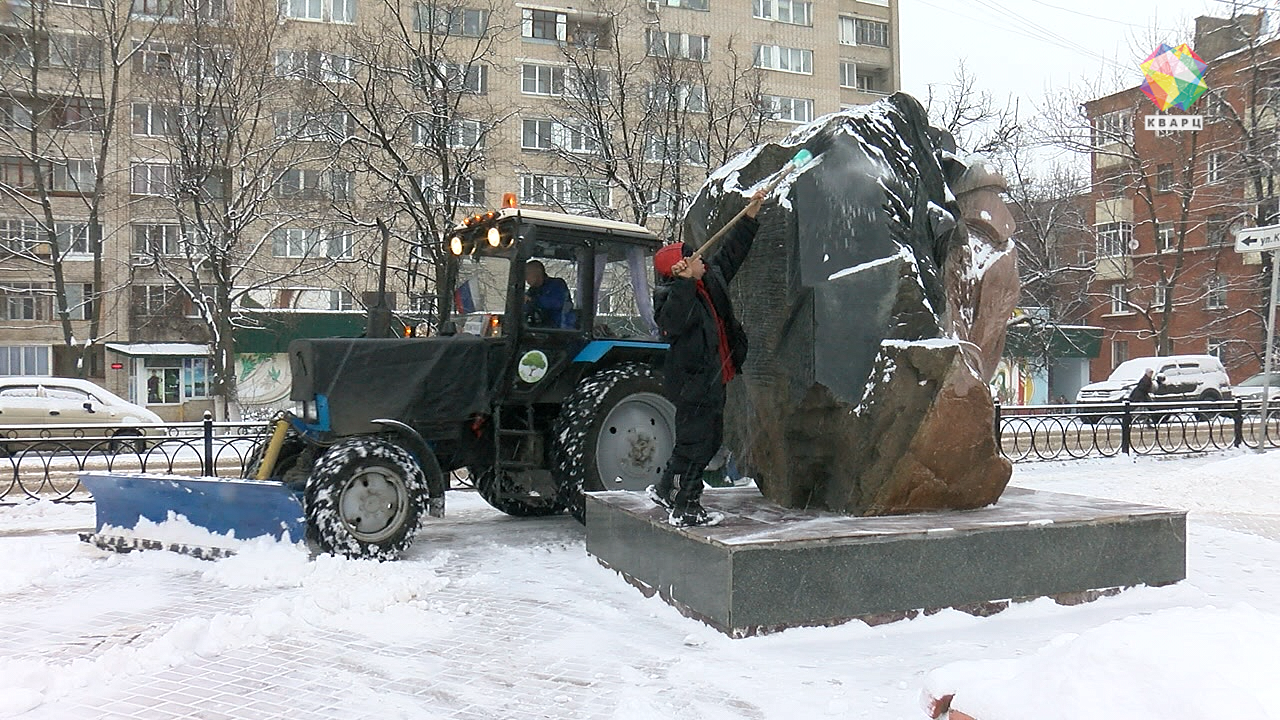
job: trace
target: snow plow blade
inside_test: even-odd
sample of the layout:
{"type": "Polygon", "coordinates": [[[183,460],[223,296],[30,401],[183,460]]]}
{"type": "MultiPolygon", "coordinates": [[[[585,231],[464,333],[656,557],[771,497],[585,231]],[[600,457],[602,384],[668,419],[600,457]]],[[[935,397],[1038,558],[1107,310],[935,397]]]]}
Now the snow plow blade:
{"type": "Polygon", "coordinates": [[[81,533],[81,539],[105,549],[125,552],[135,549],[164,549],[204,558],[224,557],[233,554],[240,541],[265,536],[297,542],[303,539],[306,525],[305,514],[299,496],[280,482],[126,473],[82,472],[79,481],[93,496],[96,509],[95,533],[81,533]],[[209,536],[183,537],[180,532],[173,537],[144,537],[148,528],[179,516],[198,529],[208,531],[209,536]],[[144,520],[149,521],[140,532],[137,525],[144,520]]]}

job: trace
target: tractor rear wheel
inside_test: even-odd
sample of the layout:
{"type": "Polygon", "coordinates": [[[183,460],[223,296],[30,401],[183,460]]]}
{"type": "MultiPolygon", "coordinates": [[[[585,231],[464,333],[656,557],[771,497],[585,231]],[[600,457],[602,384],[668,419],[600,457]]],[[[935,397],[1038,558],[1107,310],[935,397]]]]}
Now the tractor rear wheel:
{"type": "MultiPolygon", "coordinates": [[[[472,473],[478,494],[490,505],[503,513],[516,517],[538,517],[558,514],[566,508],[555,497],[542,497],[523,494],[512,496],[511,487],[505,488],[507,496],[500,495],[500,487],[492,468],[472,473]]],[[[507,483],[512,481],[507,477],[507,483]]]]}
{"type": "Polygon", "coordinates": [[[585,522],[585,492],[612,490],[641,491],[660,480],[675,444],[675,408],[664,395],[661,380],[653,366],[640,363],[627,363],[602,370],[584,379],[563,404],[554,429],[553,466],[560,492],[560,501],[579,522],[585,522]]]}
{"type": "Polygon", "coordinates": [[[353,558],[394,560],[412,544],[427,494],[427,483],[423,469],[409,452],[394,442],[379,437],[352,437],[336,443],[318,461],[307,483],[305,505],[309,531],[324,552],[353,558]]]}

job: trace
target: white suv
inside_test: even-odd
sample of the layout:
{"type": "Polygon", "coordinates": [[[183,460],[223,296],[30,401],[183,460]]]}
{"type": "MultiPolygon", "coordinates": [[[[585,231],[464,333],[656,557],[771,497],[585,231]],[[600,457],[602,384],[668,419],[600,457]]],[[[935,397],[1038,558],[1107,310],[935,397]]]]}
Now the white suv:
{"type": "Polygon", "coordinates": [[[1117,403],[1125,401],[1147,369],[1153,369],[1156,374],[1151,396],[1153,401],[1213,401],[1231,398],[1231,384],[1223,365],[1216,357],[1208,355],[1179,355],[1175,356],[1136,358],[1125,362],[1116,367],[1107,380],[1087,385],[1079,391],[1076,400],[1078,404],[1117,403]]]}

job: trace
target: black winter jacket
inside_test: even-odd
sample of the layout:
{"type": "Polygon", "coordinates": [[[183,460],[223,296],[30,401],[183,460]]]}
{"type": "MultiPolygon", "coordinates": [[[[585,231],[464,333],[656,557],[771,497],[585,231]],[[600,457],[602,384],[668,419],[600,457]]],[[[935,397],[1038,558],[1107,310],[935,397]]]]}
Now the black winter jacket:
{"type": "MultiPolygon", "coordinates": [[[[655,314],[661,337],[671,346],[666,358],[665,377],[666,390],[673,402],[698,403],[717,403],[723,396],[718,329],[710,309],[696,288],[696,281],[686,278],[660,278],[655,291],[655,314]]],[[[722,245],[706,262],[707,267],[703,282],[727,333],[734,370],[740,372],[747,353],[747,337],[733,310],[728,293],[728,286],[747,257],[755,238],[759,225],[756,219],[743,216],[729,232],[722,245]]]]}

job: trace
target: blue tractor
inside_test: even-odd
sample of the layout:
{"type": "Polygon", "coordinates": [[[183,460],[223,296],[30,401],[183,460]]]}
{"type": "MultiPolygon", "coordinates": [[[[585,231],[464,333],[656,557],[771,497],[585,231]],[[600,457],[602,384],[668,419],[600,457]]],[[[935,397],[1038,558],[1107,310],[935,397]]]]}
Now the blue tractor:
{"type": "Polygon", "coordinates": [[[674,445],[674,408],[664,396],[659,374],[667,346],[654,339],[649,271],[659,238],[640,225],[510,207],[465,219],[443,241],[460,266],[457,297],[477,309],[457,322],[446,321],[433,337],[296,340],[288,347],[296,408],[251,466],[251,474],[301,493],[307,535],[325,551],[352,557],[390,559],[408,549],[423,514],[443,515],[447,473],[465,469],[488,504],[513,516],[537,516],[567,512],[584,521],[583,491],[642,490],[659,479],[674,445]]]}

